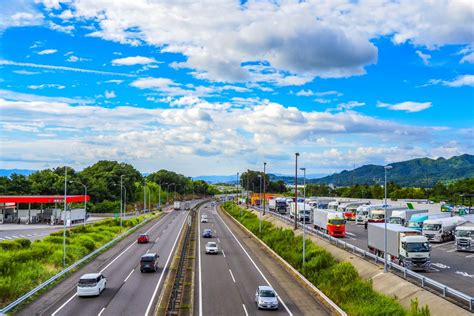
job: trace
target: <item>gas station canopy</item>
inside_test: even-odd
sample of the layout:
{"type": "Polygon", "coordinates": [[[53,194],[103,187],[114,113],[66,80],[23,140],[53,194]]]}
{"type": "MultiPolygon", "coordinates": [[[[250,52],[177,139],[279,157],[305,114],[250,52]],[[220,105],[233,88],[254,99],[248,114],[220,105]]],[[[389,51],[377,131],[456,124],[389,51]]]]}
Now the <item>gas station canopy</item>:
{"type": "MultiPolygon", "coordinates": [[[[0,196],[0,203],[59,203],[64,203],[64,195],[47,195],[43,196],[0,196]]],[[[90,199],[90,195],[66,195],[66,202],[69,203],[89,201],[90,199]]]]}

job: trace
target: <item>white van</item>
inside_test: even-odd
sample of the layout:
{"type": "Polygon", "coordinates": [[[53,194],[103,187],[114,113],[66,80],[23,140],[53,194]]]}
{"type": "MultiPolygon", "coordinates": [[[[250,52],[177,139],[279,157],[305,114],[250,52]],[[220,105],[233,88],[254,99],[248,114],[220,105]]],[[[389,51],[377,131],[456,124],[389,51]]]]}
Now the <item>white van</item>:
{"type": "Polygon", "coordinates": [[[100,273],[89,273],[91,274],[86,274],[81,277],[78,283],[77,288],[77,296],[96,296],[100,295],[102,291],[106,289],[106,278],[100,273]]]}

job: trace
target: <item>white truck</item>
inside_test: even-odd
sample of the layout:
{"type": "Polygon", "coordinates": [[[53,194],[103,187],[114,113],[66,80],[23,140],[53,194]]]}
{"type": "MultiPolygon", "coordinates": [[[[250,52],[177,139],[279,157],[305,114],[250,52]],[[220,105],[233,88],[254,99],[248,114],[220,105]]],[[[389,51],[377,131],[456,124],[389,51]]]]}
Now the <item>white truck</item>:
{"type": "Polygon", "coordinates": [[[173,205],[174,210],[180,210],[181,208],[181,202],[179,201],[175,201],[173,205]]]}
{"type": "MultiPolygon", "coordinates": [[[[70,226],[72,224],[80,222],[84,222],[86,215],[86,213],[84,209],[71,209],[66,211],[66,226],[70,226]]],[[[59,209],[55,209],[56,213],[54,217],[51,217],[55,219],[55,224],[64,224],[64,212],[63,210],[59,211],[59,209]]]]}
{"type": "Polygon", "coordinates": [[[394,210],[389,218],[389,223],[394,224],[402,225],[403,226],[407,226],[412,216],[416,214],[426,213],[429,211],[425,209],[405,209],[403,210],[394,210]]]}
{"type": "Polygon", "coordinates": [[[336,237],[345,237],[345,225],[346,221],[343,217],[342,213],[337,211],[324,209],[313,209],[313,223],[315,228],[320,230],[331,236],[336,237]]]}
{"type": "Polygon", "coordinates": [[[443,218],[429,219],[424,221],[422,229],[422,234],[427,237],[428,240],[435,242],[442,242],[455,239],[455,230],[458,225],[462,224],[467,221],[459,216],[454,216],[452,217],[443,218]]]}
{"type": "Polygon", "coordinates": [[[455,239],[456,249],[459,251],[463,251],[474,252],[474,215],[469,215],[464,217],[465,220],[467,220],[466,222],[457,226],[455,230],[455,239]]]}
{"type": "MultiPolygon", "coordinates": [[[[428,270],[431,264],[430,255],[431,247],[427,238],[421,235],[419,231],[398,225],[387,223],[387,249],[388,259],[411,270],[428,270]]],[[[370,223],[368,226],[368,247],[375,254],[383,257],[384,253],[384,223],[370,223]]]]}
{"type": "Polygon", "coordinates": [[[374,204],[372,205],[363,205],[359,206],[356,210],[356,214],[355,223],[358,224],[365,224],[368,220],[371,210],[382,208],[384,206],[381,204],[374,204]]]}
{"type": "MultiPolygon", "coordinates": [[[[302,222],[309,223],[311,222],[311,210],[312,210],[309,204],[301,202],[298,202],[297,207],[298,210],[298,214],[297,219],[302,222]]],[[[294,218],[295,216],[296,203],[292,202],[290,204],[290,218],[294,218]]]]}
{"type": "Polygon", "coordinates": [[[270,199],[268,205],[269,203],[269,209],[280,214],[286,214],[287,210],[286,198],[282,198],[278,197],[276,198],[270,199]]]}

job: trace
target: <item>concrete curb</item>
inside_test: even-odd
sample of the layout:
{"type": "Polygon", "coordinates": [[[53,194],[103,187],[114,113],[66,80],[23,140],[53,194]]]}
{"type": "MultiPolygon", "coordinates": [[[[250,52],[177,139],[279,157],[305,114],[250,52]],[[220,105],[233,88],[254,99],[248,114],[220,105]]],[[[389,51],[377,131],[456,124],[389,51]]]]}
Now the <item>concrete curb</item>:
{"type": "Polygon", "coordinates": [[[286,270],[296,276],[303,284],[306,287],[313,291],[318,297],[322,299],[322,303],[332,311],[339,315],[343,316],[347,316],[347,313],[344,311],[321,291],[308,280],[297,270],[287,262],[272,249],[242,224],[224,210],[219,205],[219,209],[228,217],[235,223],[239,226],[260,243],[265,249],[268,252],[274,257],[279,260],[286,270]]]}

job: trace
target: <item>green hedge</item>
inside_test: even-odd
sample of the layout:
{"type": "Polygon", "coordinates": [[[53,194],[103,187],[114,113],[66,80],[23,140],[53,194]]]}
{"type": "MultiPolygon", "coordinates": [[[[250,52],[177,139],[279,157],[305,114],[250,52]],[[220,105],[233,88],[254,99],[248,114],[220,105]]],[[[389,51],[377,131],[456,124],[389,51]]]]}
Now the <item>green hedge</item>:
{"type": "MultiPolygon", "coordinates": [[[[63,229],[49,235],[42,240],[37,240],[32,243],[27,239],[19,239],[0,242],[0,307],[5,306],[12,301],[62,270],[63,250],[63,229]]],[[[66,231],[66,265],[70,265],[114,238],[120,233],[120,227],[119,220],[107,219],[93,224],[76,226],[66,231]]],[[[127,229],[141,223],[145,218],[155,215],[153,213],[123,221],[123,227],[127,229]]]]}
{"type": "MultiPolygon", "coordinates": [[[[426,316],[430,314],[428,307],[419,308],[417,301],[413,301],[411,310],[405,310],[397,300],[377,292],[373,289],[371,281],[363,280],[353,266],[347,262],[338,262],[329,252],[315,244],[310,240],[306,240],[306,263],[302,265],[302,237],[294,234],[293,230],[277,228],[267,221],[262,221],[262,228],[261,239],[284,259],[295,268],[339,306],[350,315],[395,315],[426,316]]],[[[222,205],[226,211],[256,235],[259,236],[259,221],[257,216],[251,212],[243,210],[233,202],[226,202],[222,205]]]]}

